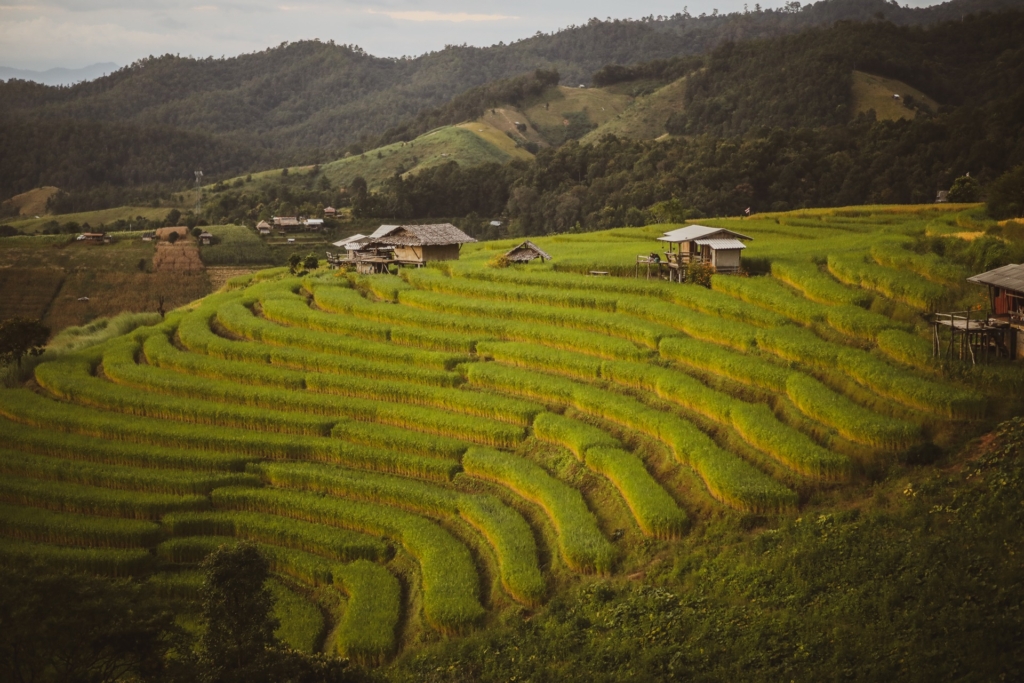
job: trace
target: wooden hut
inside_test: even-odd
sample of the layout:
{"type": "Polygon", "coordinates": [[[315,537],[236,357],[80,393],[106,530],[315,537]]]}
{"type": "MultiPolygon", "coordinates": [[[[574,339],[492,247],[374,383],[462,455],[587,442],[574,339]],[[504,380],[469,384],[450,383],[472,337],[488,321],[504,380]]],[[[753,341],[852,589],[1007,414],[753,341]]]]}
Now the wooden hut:
{"type": "Polygon", "coordinates": [[[198,236],[198,240],[200,244],[208,246],[212,244],[214,237],[211,233],[204,231],[198,236]]]}
{"type": "Polygon", "coordinates": [[[669,251],[665,255],[670,268],[684,268],[691,263],[709,264],[716,273],[737,273],[741,268],[741,251],[747,247],[743,242],[752,240],[752,238],[730,230],[697,225],[692,225],[664,233],[658,240],[669,244],[669,251]],[[673,245],[677,245],[678,251],[673,251],[673,245]]]}
{"type": "Polygon", "coordinates": [[[476,242],[474,238],[470,237],[453,225],[446,223],[444,224],[383,226],[372,235],[373,240],[364,245],[363,250],[379,250],[386,247],[392,247],[394,251],[394,259],[398,264],[413,265],[422,265],[431,261],[458,260],[462,244],[476,242]]]}
{"type": "Polygon", "coordinates": [[[273,220],[275,226],[286,232],[292,232],[302,230],[303,225],[297,217],[291,216],[293,217],[274,217],[273,220]]]}
{"type": "Polygon", "coordinates": [[[525,263],[533,260],[539,258],[543,261],[551,260],[551,256],[530,241],[526,240],[506,253],[504,258],[508,261],[514,263],[525,263]]]}
{"type": "Polygon", "coordinates": [[[1007,345],[1011,351],[1011,358],[1024,359],[1024,264],[1009,264],[968,278],[969,282],[986,286],[988,290],[991,313],[989,317],[990,324],[1005,325],[1008,333],[1007,345]]]}
{"type": "Polygon", "coordinates": [[[332,217],[336,216],[337,210],[331,206],[327,206],[323,211],[324,217],[332,217]]]}
{"type": "Polygon", "coordinates": [[[256,226],[257,232],[262,236],[267,236],[271,234],[272,228],[270,224],[265,221],[260,221],[256,226]]]}

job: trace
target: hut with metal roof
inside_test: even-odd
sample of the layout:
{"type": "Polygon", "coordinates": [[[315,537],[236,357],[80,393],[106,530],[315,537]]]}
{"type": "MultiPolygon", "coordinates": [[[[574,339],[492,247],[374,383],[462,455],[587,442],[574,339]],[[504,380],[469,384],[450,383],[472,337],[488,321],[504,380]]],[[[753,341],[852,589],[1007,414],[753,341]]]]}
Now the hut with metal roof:
{"type": "Polygon", "coordinates": [[[551,260],[551,256],[530,241],[526,240],[506,253],[504,256],[506,260],[512,263],[525,263],[540,258],[542,261],[551,260]]]}
{"type": "Polygon", "coordinates": [[[658,240],[669,244],[669,251],[666,255],[669,266],[685,267],[692,263],[710,264],[716,273],[734,273],[740,271],[741,259],[741,251],[747,247],[742,241],[749,241],[754,238],[726,229],[695,225],[691,225],[664,233],[658,240]],[[677,245],[678,252],[673,253],[673,245],[677,245]]]}
{"type": "Polygon", "coordinates": [[[1024,359],[1024,265],[1010,264],[968,278],[969,282],[985,286],[988,290],[990,308],[986,313],[969,310],[946,313],[935,313],[932,317],[933,356],[983,362],[993,358],[1024,359]]]}
{"type": "Polygon", "coordinates": [[[365,244],[362,250],[378,250],[383,247],[392,247],[394,251],[394,261],[400,264],[411,265],[421,265],[431,261],[458,260],[462,244],[475,242],[477,241],[450,223],[443,224],[383,226],[373,233],[371,241],[365,244]]]}

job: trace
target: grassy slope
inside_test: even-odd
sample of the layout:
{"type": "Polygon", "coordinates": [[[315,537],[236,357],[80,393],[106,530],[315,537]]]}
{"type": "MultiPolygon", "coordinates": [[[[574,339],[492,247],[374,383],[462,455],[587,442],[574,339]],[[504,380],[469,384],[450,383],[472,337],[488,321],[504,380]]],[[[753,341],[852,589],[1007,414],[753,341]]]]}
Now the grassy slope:
{"type": "Polygon", "coordinates": [[[38,218],[34,217],[6,220],[2,222],[28,234],[41,232],[46,223],[53,221],[60,223],[76,222],[83,225],[87,223],[94,228],[120,219],[129,220],[141,216],[149,220],[162,220],[167,214],[171,207],[117,207],[103,210],[55,215],[44,215],[40,213],[38,218]]]}
{"type": "Polygon", "coordinates": [[[33,189],[15,196],[4,202],[4,205],[10,205],[18,208],[20,215],[27,216],[43,215],[46,211],[46,203],[49,198],[58,191],[58,188],[51,186],[47,186],[33,189]]]}
{"type": "Polygon", "coordinates": [[[682,109],[683,104],[682,100],[685,87],[685,77],[660,88],[648,95],[636,98],[626,109],[582,138],[582,143],[595,142],[606,134],[612,134],[618,137],[634,139],[654,139],[666,134],[665,123],[671,114],[682,109]]]}
{"type": "Polygon", "coordinates": [[[559,140],[564,118],[570,114],[583,112],[591,123],[599,125],[606,123],[625,109],[629,102],[629,96],[601,88],[576,88],[560,86],[545,91],[536,101],[530,102],[522,112],[546,139],[559,140]]]}
{"type": "Polygon", "coordinates": [[[909,94],[920,104],[933,111],[937,110],[938,104],[928,96],[903,82],[854,70],[852,90],[855,114],[866,112],[870,109],[874,109],[878,120],[914,119],[917,115],[916,111],[905,106],[902,100],[894,100],[893,94],[899,94],[904,100],[909,94]]]}

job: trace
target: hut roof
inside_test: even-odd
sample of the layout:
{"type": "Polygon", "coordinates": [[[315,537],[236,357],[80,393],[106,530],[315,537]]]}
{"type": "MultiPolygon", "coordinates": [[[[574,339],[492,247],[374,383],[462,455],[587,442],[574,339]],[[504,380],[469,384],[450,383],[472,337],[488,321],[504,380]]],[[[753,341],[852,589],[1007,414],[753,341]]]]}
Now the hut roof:
{"type": "Polygon", "coordinates": [[[752,240],[753,238],[726,229],[710,227],[698,225],[692,225],[680,228],[664,233],[662,237],[656,238],[660,241],[670,242],[674,243],[692,241],[703,238],[708,239],[714,237],[725,239],[729,238],[745,240],[752,240]]]}
{"type": "Polygon", "coordinates": [[[706,245],[715,250],[745,249],[746,245],[741,241],[737,239],[702,239],[694,240],[695,243],[699,245],[706,245]]]}
{"type": "Polygon", "coordinates": [[[198,236],[200,240],[201,239],[211,239],[214,237],[211,233],[204,231],[198,236]]]}
{"type": "Polygon", "coordinates": [[[256,226],[257,229],[262,229],[264,228],[269,229],[271,228],[270,224],[265,221],[266,220],[261,220],[256,226]]]}
{"type": "Polygon", "coordinates": [[[380,237],[394,229],[401,226],[395,225],[381,225],[381,226],[372,233],[371,233],[370,237],[375,238],[380,237]]]}
{"type": "Polygon", "coordinates": [[[542,250],[529,240],[526,240],[509,251],[505,254],[505,258],[510,261],[517,262],[524,262],[532,260],[539,257],[543,260],[550,260],[551,256],[542,250]]]}
{"type": "Polygon", "coordinates": [[[432,246],[471,243],[477,241],[450,223],[443,224],[413,225],[394,226],[389,230],[378,236],[376,231],[373,236],[379,243],[388,245],[401,246],[432,246]]]}
{"type": "Polygon", "coordinates": [[[350,250],[362,245],[366,241],[370,239],[369,237],[361,234],[357,234],[342,239],[332,243],[332,246],[349,249],[350,250]]]}
{"type": "Polygon", "coordinates": [[[970,282],[994,286],[1019,292],[1024,292],[1024,264],[1009,264],[966,279],[970,282]]]}

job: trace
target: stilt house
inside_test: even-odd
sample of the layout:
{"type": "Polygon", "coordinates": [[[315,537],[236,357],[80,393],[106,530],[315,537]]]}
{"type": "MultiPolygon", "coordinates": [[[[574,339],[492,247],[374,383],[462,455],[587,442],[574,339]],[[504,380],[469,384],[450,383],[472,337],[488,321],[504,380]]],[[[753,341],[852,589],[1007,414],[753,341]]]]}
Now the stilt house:
{"type": "Polygon", "coordinates": [[[678,267],[685,267],[692,263],[710,264],[716,273],[734,273],[740,271],[741,259],[741,251],[747,247],[743,242],[752,240],[752,238],[730,230],[697,225],[692,225],[664,233],[658,240],[669,244],[669,250],[666,254],[669,264],[678,267]],[[677,245],[678,253],[672,253],[673,245],[677,245]]]}
{"type": "Polygon", "coordinates": [[[470,237],[453,225],[445,222],[444,224],[384,226],[374,232],[372,241],[366,243],[361,251],[392,247],[394,251],[394,260],[400,264],[411,265],[421,265],[431,261],[458,260],[462,244],[476,242],[474,238],[470,237]]]}
{"type": "Polygon", "coordinates": [[[988,288],[990,305],[992,313],[989,319],[991,323],[1006,326],[1009,338],[1007,346],[1014,351],[1012,357],[1024,360],[1024,264],[1009,264],[968,278],[969,282],[984,285],[988,288]]]}

